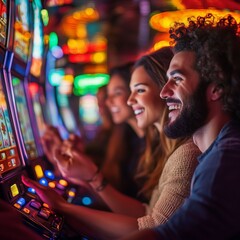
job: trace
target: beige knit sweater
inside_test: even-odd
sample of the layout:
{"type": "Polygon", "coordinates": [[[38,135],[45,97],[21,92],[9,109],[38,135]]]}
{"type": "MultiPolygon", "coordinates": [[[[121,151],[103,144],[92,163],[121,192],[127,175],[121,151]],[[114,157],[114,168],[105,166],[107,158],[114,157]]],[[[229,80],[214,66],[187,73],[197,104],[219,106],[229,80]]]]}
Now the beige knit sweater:
{"type": "Polygon", "coordinates": [[[181,206],[185,198],[189,195],[192,176],[195,169],[198,163],[197,158],[200,154],[199,150],[193,142],[192,140],[188,140],[188,141],[177,148],[171,155],[167,161],[160,178],[158,186],[154,190],[151,198],[150,203],[146,208],[146,216],[138,218],[138,222],[139,230],[147,228],[151,228],[161,224],[167,221],[172,214],[181,206]]]}

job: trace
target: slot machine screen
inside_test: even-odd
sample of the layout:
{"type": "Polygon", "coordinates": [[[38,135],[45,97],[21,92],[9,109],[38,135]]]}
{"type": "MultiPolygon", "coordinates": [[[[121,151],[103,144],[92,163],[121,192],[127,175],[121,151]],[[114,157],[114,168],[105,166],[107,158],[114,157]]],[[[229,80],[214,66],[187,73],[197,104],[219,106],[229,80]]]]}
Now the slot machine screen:
{"type": "Polygon", "coordinates": [[[42,97],[41,90],[38,84],[36,83],[29,83],[29,90],[31,97],[32,102],[36,120],[39,133],[40,137],[42,137],[45,131],[45,123],[43,115],[42,107],[40,103],[42,102],[42,97]]]}
{"type": "Polygon", "coordinates": [[[15,3],[15,13],[14,34],[14,53],[19,57],[25,62],[27,62],[29,54],[29,48],[31,35],[30,30],[30,11],[29,0],[16,0],[15,3]]]}
{"type": "Polygon", "coordinates": [[[34,17],[34,23],[33,38],[33,42],[32,59],[30,71],[31,74],[36,77],[40,77],[42,64],[42,59],[44,47],[43,36],[43,25],[41,21],[41,12],[40,12],[42,8],[41,0],[35,0],[33,1],[34,17]]]}
{"type": "Polygon", "coordinates": [[[6,38],[7,30],[7,24],[8,26],[7,20],[8,22],[7,11],[6,0],[0,0],[0,45],[1,43],[4,47],[6,45],[6,41],[7,37],[6,38]]]}
{"type": "Polygon", "coordinates": [[[0,78],[0,176],[2,177],[3,174],[7,172],[20,166],[21,164],[20,159],[16,145],[16,142],[13,133],[12,126],[10,121],[7,103],[4,92],[2,82],[1,75],[0,78]]]}
{"type": "Polygon", "coordinates": [[[34,138],[33,132],[30,120],[30,117],[27,105],[24,88],[23,81],[19,81],[21,80],[13,75],[12,81],[15,99],[16,103],[17,111],[21,129],[22,134],[25,147],[28,157],[30,160],[34,159],[38,157],[38,153],[36,145],[34,138]]]}

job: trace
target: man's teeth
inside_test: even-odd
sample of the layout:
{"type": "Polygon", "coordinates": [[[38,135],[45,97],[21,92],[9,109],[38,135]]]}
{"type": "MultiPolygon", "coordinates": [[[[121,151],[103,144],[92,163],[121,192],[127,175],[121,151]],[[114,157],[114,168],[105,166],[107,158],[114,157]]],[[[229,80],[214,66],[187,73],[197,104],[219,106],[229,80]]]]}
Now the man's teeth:
{"type": "Polygon", "coordinates": [[[134,110],[134,114],[137,115],[143,112],[145,110],[141,109],[136,109],[138,110],[134,110]]]}
{"type": "Polygon", "coordinates": [[[169,105],[169,110],[173,110],[180,109],[182,107],[179,105],[171,105],[170,107],[169,105]]]}

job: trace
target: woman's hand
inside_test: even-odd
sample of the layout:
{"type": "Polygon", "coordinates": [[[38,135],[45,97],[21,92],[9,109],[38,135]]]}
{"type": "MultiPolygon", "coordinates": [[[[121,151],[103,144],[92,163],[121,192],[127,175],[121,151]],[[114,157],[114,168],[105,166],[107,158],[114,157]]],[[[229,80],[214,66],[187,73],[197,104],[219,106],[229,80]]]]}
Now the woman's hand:
{"type": "Polygon", "coordinates": [[[90,158],[86,155],[78,151],[77,149],[68,147],[69,146],[62,146],[62,147],[55,150],[54,157],[57,161],[58,168],[61,173],[63,177],[75,184],[82,185],[83,181],[88,182],[93,179],[94,175],[97,173],[98,169],[97,167],[90,158]]]}
{"type": "Polygon", "coordinates": [[[58,130],[56,127],[48,125],[46,125],[46,129],[44,134],[41,139],[41,141],[44,152],[50,162],[54,167],[56,171],[57,165],[55,158],[54,160],[54,152],[55,148],[62,144],[62,139],[58,130]]]}
{"type": "Polygon", "coordinates": [[[57,211],[61,209],[61,206],[63,206],[63,204],[67,203],[66,200],[53,189],[42,185],[35,181],[34,181],[23,175],[22,176],[22,182],[28,187],[34,188],[37,194],[43,202],[47,203],[48,204],[50,208],[54,209],[57,211]]]}

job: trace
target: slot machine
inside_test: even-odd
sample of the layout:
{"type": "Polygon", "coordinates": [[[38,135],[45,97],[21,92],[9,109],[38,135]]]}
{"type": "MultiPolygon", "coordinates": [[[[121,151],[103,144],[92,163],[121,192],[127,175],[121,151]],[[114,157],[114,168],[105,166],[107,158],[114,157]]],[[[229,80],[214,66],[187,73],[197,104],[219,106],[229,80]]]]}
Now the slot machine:
{"type": "MultiPolygon", "coordinates": [[[[14,41],[23,42],[20,44],[16,43],[14,45],[13,51],[16,56],[13,60],[12,67],[9,76],[9,91],[12,95],[13,103],[13,107],[18,120],[18,125],[19,125],[22,147],[27,171],[31,178],[37,180],[40,184],[54,188],[58,193],[63,195],[70,203],[74,197],[77,190],[74,186],[70,186],[66,180],[60,177],[60,178],[55,177],[51,164],[46,159],[43,153],[37,131],[34,131],[36,124],[34,120],[32,110],[31,112],[32,106],[29,97],[28,84],[28,80],[27,76],[30,62],[26,56],[28,51],[24,48],[30,47],[30,41],[22,40],[20,33],[14,41]],[[22,64],[22,70],[24,61],[25,59],[25,75],[20,72],[17,65],[22,64]],[[21,53],[20,57],[23,61],[22,61],[17,57],[19,52],[21,53]],[[23,49],[20,51],[18,48],[21,45],[23,49]]],[[[19,1],[16,5],[16,10],[22,9],[21,16],[28,13],[27,9],[32,6],[27,4],[28,1],[19,1]]],[[[33,2],[33,13],[38,12],[38,18],[40,13],[40,1],[34,0],[33,2]]],[[[23,18],[26,30],[30,29],[30,24],[28,20],[30,16],[23,18]]],[[[17,22],[17,16],[20,14],[16,14],[15,25],[17,22]]],[[[35,33],[29,31],[30,35],[35,33]]],[[[19,31],[15,28],[15,32],[19,31]]]]}
{"type": "MultiPolygon", "coordinates": [[[[90,207],[96,207],[99,200],[93,201],[98,198],[82,186],[81,187],[71,184],[60,176],[56,176],[52,167],[44,153],[41,143],[40,138],[43,134],[45,130],[46,116],[44,112],[48,107],[46,103],[47,100],[45,96],[43,85],[45,84],[43,62],[43,53],[44,55],[43,46],[43,27],[40,18],[40,11],[42,7],[40,0],[32,0],[33,26],[34,24],[33,33],[33,40],[30,64],[30,72],[28,79],[22,80],[16,77],[12,77],[11,86],[13,89],[14,97],[17,111],[24,142],[27,153],[27,166],[29,166],[29,172],[34,179],[38,180],[40,184],[49,186],[53,188],[69,202],[90,207]]],[[[51,118],[54,119],[54,111],[51,111],[51,118]]],[[[49,95],[49,89],[46,87],[47,94],[49,95]]],[[[52,105],[54,101],[47,101],[52,105]]]]}
{"type": "MultiPolygon", "coordinates": [[[[7,1],[0,0],[0,9],[1,13],[0,20],[1,33],[0,56],[1,61],[0,64],[1,68],[0,75],[0,197],[17,209],[23,217],[24,222],[48,239],[54,239],[59,236],[63,225],[63,217],[55,213],[34,194],[34,189],[25,188],[21,180],[21,175],[28,175],[26,161],[27,152],[22,147],[23,143],[23,139],[20,133],[20,128],[16,113],[12,96],[12,92],[9,83],[12,78],[15,79],[15,75],[24,78],[27,71],[27,56],[28,50],[26,47],[29,41],[30,33],[26,26],[26,22],[27,18],[23,16],[24,10],[27,14],[29,1],[15,1],[16,5],[11,1],[7,1]],[[12,37],[13,27],[9,27],[13,22],[13,11],[15,8],[18,12],[18,17],[21,16],[23,23],[15,22],[14,29],[18,32],[14,39],[16,42],[11,41],[12,37]],[[13,53],[12,49],[13,43],[16,50],[16,54],[23,54],[22,62],[15,57],[15,52],[13,53]],[[12,65],[14,70],[11,72],[12,65]]],[[[28,147],[28,152],[33,158],[37,153],[31,133],[28,131],[27,135],[28,147]]],[[[24,125],[28,124],[25,120],[24,125]]]]}

